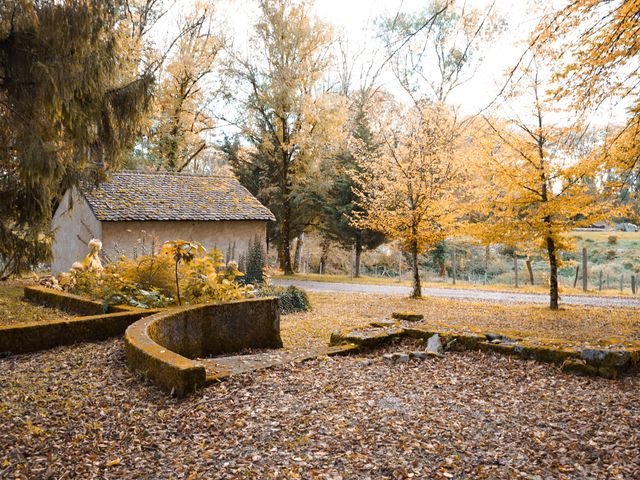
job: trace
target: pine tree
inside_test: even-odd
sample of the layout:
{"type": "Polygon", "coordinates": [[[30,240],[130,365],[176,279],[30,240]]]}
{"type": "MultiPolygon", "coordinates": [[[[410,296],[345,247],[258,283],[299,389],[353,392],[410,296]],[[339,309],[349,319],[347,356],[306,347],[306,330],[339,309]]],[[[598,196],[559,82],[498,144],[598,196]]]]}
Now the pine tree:
{"type": "MultiPolygon", "coordinates": [[[[338,155],[328,161],[323,167],[324,177],[328,179],[328,184],[325,189],[320,195],[319,205],[323,212],[321,226],[323,233],[331,239],[337,241],[345,248],[354,249],[355,257],[354,275],[359,278],[361,269],[361,255],[364,249],[374,249],[384,242],[385,238],[384,234],[374,230],[354,226],[352,222],[354,214],[362,213],[355,190],[356,186],[355,175],[361,170],[352,153],[345,147],[338,155]]],[[[351,124],[353,138],[364,148],[370,152],[374,151],[376,147],[364,109],[364,101],[355,101],[351,124]]],[[[366,97],[366,92],[360,92],[353,95],[362,99],[366,97]]]]}
{"type": "Polygon", "coordinates": [[[39,2],[8,0],[0,3],[0,263],[5,273],[16,273],[46,258],[48,250],[49,224],[53,208],[65,190],[83,178],[96,181],[107,170],[121,164],[131,150],[141,117],[147,106],[153,80],[150,75],[129,76],[118,27],[120,3],[114,0],[44,0],[39,2]]]}

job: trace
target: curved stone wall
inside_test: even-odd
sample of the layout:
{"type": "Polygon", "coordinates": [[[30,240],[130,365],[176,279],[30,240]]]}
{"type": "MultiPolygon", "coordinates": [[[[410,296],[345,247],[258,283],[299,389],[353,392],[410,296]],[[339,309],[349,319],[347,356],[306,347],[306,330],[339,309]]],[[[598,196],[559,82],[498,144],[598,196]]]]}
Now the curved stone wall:
{"type": "Polygon", "coordinates": [[[207,383],[207,373],[204,366],[195,359],[211,356],[234,353],[249,348],[281,348],[278,300],[273,298],[243,300],[222,304],[199,305],[166,310],[133,323],[125,333],[125,346],[128,365],[133,370],[144,374],[164,390],[178,396],[184,395],[207,383]]]}

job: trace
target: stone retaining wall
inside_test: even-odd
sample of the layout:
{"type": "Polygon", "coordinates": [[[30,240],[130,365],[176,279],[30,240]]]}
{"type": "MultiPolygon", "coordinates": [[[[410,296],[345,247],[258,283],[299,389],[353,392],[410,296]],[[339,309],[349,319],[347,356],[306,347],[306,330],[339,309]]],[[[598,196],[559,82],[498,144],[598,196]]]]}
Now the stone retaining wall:
{"type": "Polygon", "coordinates": [[[81,315],[102,315],[107,313],[133,311],[137,309],[132,307],[120,305],[116,306],[109,306],[102,303],[88,299],[84,297],[40,286],[28,286],[24,288],[24,295],[25,299],[37,304],[61,310],[72,314],[81,315]]]}
{"type": "Polygon", "coordinates": [[[237,301],[223,304],[201,305],[166,310],[135,323],[128,328],[125,334],[125,346],[128,366],[133,370],[144,374],[164,390],[176,396],[182,396],[195,390],[208,380],[205,368],[196,358],[232,353],[251,348],[281,348],[278,301],[274,298],[263,298],[237,301]]]}
{"type": "Polygon", "coordinates": [[[4,326],[0,326],[0,355],[17,354],[30,352],[81,342],[103,340],[115,336],[123,334],[129,325],[143,317],[157,312],[160,310],[150,310],[136,309],[129,311],[57,320],[26,323],[4,326]]]}
{"type": "Polygon", "coordinates": [[[502,335],[491,333],[458,332],[452,327],[434,328],[430,326],[417,324],[405,325],[389,323],[373,322],[367,327],[332,333],[330,345],[349,343],[355,344],[362,348],[375,348],[402,337],[426,340],[437,334],[447,349],[455,351],[466,350],[475,350],[488,351],[515,356],[520,358],[559,365],[564,371],[582,375],[592,375],[615,379],[621,374],[633,370],[637,370],[640,365],[640,347],[629,347],[612,349],[600,348],[581,348],[576,346],[559,344],[545,345],[533,341],[506,337],[502,335]]]}

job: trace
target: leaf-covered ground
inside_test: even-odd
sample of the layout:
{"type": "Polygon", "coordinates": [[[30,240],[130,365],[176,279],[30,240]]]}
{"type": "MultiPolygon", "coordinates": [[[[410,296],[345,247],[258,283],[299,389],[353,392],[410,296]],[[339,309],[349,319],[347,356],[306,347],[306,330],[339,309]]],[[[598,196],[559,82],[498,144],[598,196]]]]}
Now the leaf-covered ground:
{"type": "MultiPolygon", "coordinates": [[[[360,357],[332,357],[240,376],[206,388],[184,400],[171,399],[133,376],[125,367],[121,339],[94,344],[85,344],[0,360],[0,478],[43,479],[102,478],[261,478],[355,479],[404,478],[513,478],[640,479],[640,408],[638,400],[640,377],[627,377],[620,381],[576,377],[561,373],[556,367],[478,352],[446,355],[443,359],[396,365],[384,364],[379,350],[360,357]]],[[[413,348],[396,344],[391,350],[413,348]]]]}
{"type": "Polygon", "coordinates": [[[68,318],[69,316],[57,309],[42,307],[23,300],[24,286],[28,283],[20,280],[7,280],[0,283],[0,326],[26,322],[68,318]]]}
{"type": "Polygon", "coordinates": [[[466,330],[500,333],[525,338],[543,339],[550,343],[560,341],[580,345],[588,344],[613,346],[618,345],[640,345],[640,315],[637,309],[566,306],[555,312],[542,305],[516,304],[499,304],[484,302],[472,302],[430,297],[418,301],[397,296],[388,296],[351,293],[311,293],[310,298],[314,309],[310,312],[286,316],[281,325],[284,343],[293,346],[308,346],[327,343],[332,331],[358,326],[365,326],[371,321],[390,316],[391,312],[409,310],[424,314],[426,323],[436,326],[447,325],[466,330]]]}
{"type": "MultiPolygon", "coordinates": [[[[243,375],[206,388],[184,400],[171,399],[130,373],[125,365],[121,338],[104,342],[57,348],[49,351],[0,359],[0,478],[40,479],[105,478],[307,478],[311,479],[422,478],[595,478],[640,479],[640,376],[628,376],[619,381],[565,375],[557,367],[484,353],[448,353],[443,359],[388,365],[381,360],[384,351],[406,351],[416,346],[399,344],[360,356],[331,357],[243,375]]],[[[428,322],[549,336],[579,342],[592,342],[615,335],[638,338],[638,316],[635,311],[571,307],[555,313],[538,306],[509,306],[436,299],[414,300],[358,294],[311,294],[314,311],[282,317],[282,333],[286,346],[326,345],[331,331],[366,324],[398,310],[414,310],[425,314],[428,322]]]]}

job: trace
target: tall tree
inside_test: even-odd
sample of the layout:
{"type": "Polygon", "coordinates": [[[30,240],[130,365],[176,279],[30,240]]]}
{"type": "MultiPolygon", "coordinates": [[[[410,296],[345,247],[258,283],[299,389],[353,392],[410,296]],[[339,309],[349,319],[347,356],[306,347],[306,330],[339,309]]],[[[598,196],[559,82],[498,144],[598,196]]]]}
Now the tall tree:
{"type": "MultiPolygon", "coordinates": [[[[361,170],[352,152],[346,147],[323,165],[323,176],[326,180],[325,190],[321,193],[322,223],[322,230],[325,235],[341,244],[345,248],[353,248],[355,255],[354,275],[359,278],[361,269],[361,257],[363,250],[375,248],[384,242],[385,238],[383,234],[375,230],[355,226],[351,221],[354,214],[361,211],[355,191],[356,185],[355,177],[361,170]]],[[[365,110],[369,97],[369,92],[360,91],[352,94],[351,118],[348,124],[353,137],[364,151],[373,153],[377,146],[374,141],[365,110]]]]}
{"type": "Polygon", "coordinates": [[[120,164],[132,146],[142,114],[146,109],[153,80],[150,75],[129,75],[125,65],[118,28],[122,4],[118,1],[74,0],[11,1],[0,2],[0,262],[5,272],[18,272],[45,258],[52,209],[64,190],[90,174],[97,175],[120,164]]]}
{"type": "Polygon", "coordinates": [[[170,54],[166,67],[161,70],[153,118],[155,120],[149,140],[151,153],[156,168],[180,171],[186,168],[197,159],[205,155],[212,144],[208,137],[214,127],[214,120],[209,108],[214,95],[209,80],[217,64],[218,55],[223,45],[221,38],[213,31],[213,7],[208,3],[197,2],[189,13],[180,22],[180,34],[176,42],[175,51],[170,54]]]}
{"type": "Polygon", "coordinates": [[[504,122],[485,117],[487,129],[481,141],[484,164],[483,172],[487,181],[484,198],[491,215],[485,222],[485,227],[496,242],[513,245],[534,243],[546,251],[549,264],[550,309],[559,308],[558,279],[558,268],[561,262],[560,252],[572,248],[566,233],[575,228],[588,226],[613,214],[613,208],[602,187],[594,191],[593,187],[600,184],[598,177],[602,172],[602,159],[596,155],[581,155],[577,146],[583,133],[579,126],[561,127],[549,120],[554,114],[553,100],[544,96],[546,86],[533,57],[530,67],[524,68],[517,88],[510,102],[517,98],[530,105],[530,115],[514,115],[504,122]]]}
{"type": "Polygon", "coordinates": [[[380,124],[375,130],[380,147],[371,153],[361,142],[355,142],[354,154],[362,171],[357,177],[358,204],[364,212],[354,214],[354,226],[374,229],[399,242],[405,251],[411,255],[413,270],[413,297],[421,297],[421,282],[418,261],[419,255],[434,247],[452,233],[459,214],[456,197],[464,177],[460,156],[456,151],[460,143],[457,128],[450,112],[444,105],[425,104],[406,112],[397,107],[380,119],[380,124]]]}
{"type": "Polygon", "coordinates": [[[328,25],[311,16],[306,2],[293,0],[261,0],[261,17],[256,26],[256,33],[251,43],[251,53],[246,57],[234,54],[229,70],[229,79],[233,81],[231,94],[238,102],[238,110],[243,116],[232,122],[240,127],[241,134],[255,149],[247,161],[262,163],[258,168],[263,176],[268,179],[265,195],[269,198],[268,205],[277,217],[278,241],[278,256],[280,267],[287,274],[293,274],[290,247],[292,236],[292,224],[297,217],[300,203],[304,203],[306,182],[320,160],[330,154],[336,141],[342,134],[340,126],[343,120],[343,106],[340,98],[321,89],[321,83],[331,63],[330,48],[332,33],[328,25]]]}

